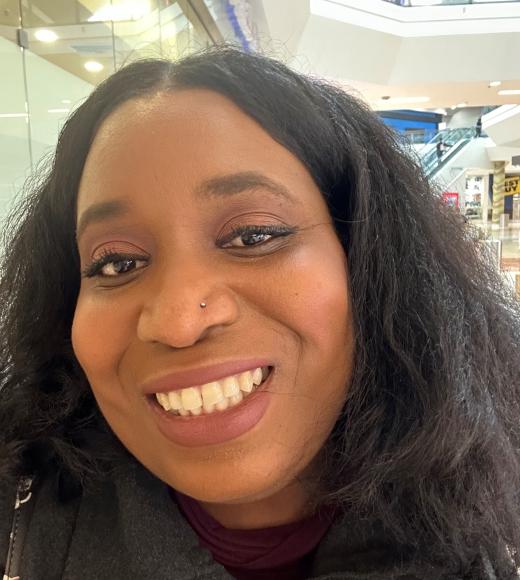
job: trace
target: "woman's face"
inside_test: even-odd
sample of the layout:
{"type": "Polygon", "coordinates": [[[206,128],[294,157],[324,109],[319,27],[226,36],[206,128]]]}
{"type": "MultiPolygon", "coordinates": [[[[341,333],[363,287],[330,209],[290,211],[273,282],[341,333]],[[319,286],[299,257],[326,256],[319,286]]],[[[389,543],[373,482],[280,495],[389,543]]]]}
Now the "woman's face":
{"type": "Polygon", "coordinates": [[[303,164],[228,99],[208,90],[183,90],[159,94],[123,104],[102,124],[89,153],[80,185],[77,210],[78,242],[83,274],[72,330],[74,349],[102,412],[118,438],[143,465],[174,488],[204,502],[219,504],[245,504],[276,495],[289,487],[312,462],[335,424],[344,402],[351,375],[353,340],[346,260],[321,194],[303,164]]]}

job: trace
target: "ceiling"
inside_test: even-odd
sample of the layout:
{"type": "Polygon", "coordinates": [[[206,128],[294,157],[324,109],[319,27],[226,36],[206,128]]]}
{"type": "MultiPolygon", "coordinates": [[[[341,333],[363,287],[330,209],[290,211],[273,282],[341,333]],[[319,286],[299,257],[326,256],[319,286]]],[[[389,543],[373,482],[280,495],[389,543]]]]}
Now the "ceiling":
{"type": "MultiPolygon", "coordinates": [[[[506,18],[491,18],[502,7],[495,4],[491,14],[485,5],[471,7],[477,13],[468,15],[466,7],[431,7],[431,13],[421,9],[402,8],[380,0],[283,0],[251,0],[252,21],[263,49],[287,61],[297,69],[331,79],[356,92],[377,110],[408,108],[447,109],[459,104],[478,107],[520,103],[520,95],[500,96],[499,90],[520,88],[520,60],[517,55],[520,38],[520,2],[508,3],[508,10],[517,10],[506,18]],[[487,23],[490,32],[470,34],[472,28],[481,27],[487,23]],[[489,87],[489,81],[503,81],[500,87],[489,87]],[[435,26],[440,35],[434,36],[435,26]]],[[[164,56],[175,57],[185,52],[188,45],[195,49],[209,43],[207,28],[201,21],[205,6],[204,1],[143,0],[22,0],[22,15],[31,51],[63,69],[94,85],[98,83],[129,59],[164,56]],[[91,22],[92,18],[108,5],[143,8],[140,19],[122,22],[91,22]],[[54,31],[59,39],[50,43],[38,41],[35,36],[42,27],[54,31]],[[92,59],[104,66],[100,72],[88,72],[83,65],[92,59]]],[[[0,0],[0,24],[16,25],[19,0],[0,0]]]]}
{"type": "Polygon", "coordinates": [[[520,2],[507,3],[513,14],[505,18],[500,12],[505,5],[475,6],[476,12],[462,12],[461,7],[433,7],[432,21],[428,21],[425,9],[403,8],[378,0],[307,0],[285,0],[283,4],[276,0],[252,0],[254,17],[264,51],[280,58],[300,71],[324,77],[351,88],[378,110],[421,108],[446,109],[459,104],[478,107],[520,103],[520,95],[501,96],[498,91],[506,89],[520,89],[520,2]],[[324,8],[327,4],[343,8],[341,13],[327,12],[324,8]],[[406,14],[409,22],[396,20],[396,15],[406,14]],[[500,87],[489,87],[490,81],[502,81],[500,87]],[[403,102],[382,99],[382,97],[401,98],[403,102]],[[429,97],[414,102],[411,97],[429,97]],[[418,17],[408,16],[415,10],[418,17]],[[447,13],[443,9],[457,9],[447,13]]]}
{"type": "Polygon", "coordinates": [[[489,87],[489,81],[465,82],[394,84],[387,85],[353,80],[341,80],[340,82],[347,90],[351,89],[369,103],[371,107],[377,110],[414,109],[444,109],[448,110],[459,105],[470,107],[481,107],[520,103],[520,95],[510,96],[498,96],[498,90],[520,88],[520,81],[505,81],[498,87],[489,87]],[[429,101],[412,101],[417,97],[428,97],[429,101]],[[408,100],[406,101],[392,100],[401,98],[408,100]]]}
{"type": "MultiPolygon", "coordinates": [[[[83,80],[95,85],[103,80],[123,64],[131,60],[140,58],[167,57],[174,58],[192,48],[199,48],[211,42],[208,32],[211,25],[209,14],[201,0],[22,0],[22,20],[30,51],[83,80]],[[51,31],[58,37],[52,42],[39,41],[38,34],[42,30],[51,31]],[[94,61],[102,65],[98,71],[85,70],[85,63],[89,61],[94,61]],[[105,18],[110,14],[122,15],[122,20],[113,22],[105,18]]],[[[18,0],[0,0],[0,25],[4,24],[2,36],[15,39],[15,29],[18,25],[18,0]],[[6,29],[12,25],[12,34],[6,29]]],[[[214,27],[210,32],[216,34],[214,27]]]]}

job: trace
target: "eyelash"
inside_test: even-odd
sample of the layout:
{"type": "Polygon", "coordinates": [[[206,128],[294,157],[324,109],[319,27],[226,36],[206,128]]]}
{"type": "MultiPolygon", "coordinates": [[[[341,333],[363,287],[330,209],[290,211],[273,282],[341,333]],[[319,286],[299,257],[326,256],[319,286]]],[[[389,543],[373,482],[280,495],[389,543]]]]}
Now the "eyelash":
{"type": "MultiPolygon", "coordinates": [[[[297,228],[288,226],[272,225],[257,226],[255,225],[248,225],[234,227],[225,237],[217,239],[217,246],[223,249],[240,250],[248,248],[254,248],[265,245],[274,239],[286,237],[296,232],[297,228]],[[227,245],[236,238],[248,235],[271,236],[266,240],[251,244],[245,244],[242,246],[231,246],[227,245]]],[[[148,261],[150,257],[143,255],[139,255],[114,252],[108,250],[87,266],[82,272],[82,276],[86,278],[98,277],[109,278],[116,278],[130,272],[124,272],[118,275],[110,276],[101,273],[102,269],[110,263],[148,261]]],[[[129,271],[132,272],[138,269],[134,267],[129,271]]]]}
{"type": "Polygon", "coordinates": [[[266,244],[273,239],[286,237],[296,232],[297,228],[288,226],[276,225],[265,225],[261,226],[255,225],[236,226],[225,236],[216,241],[220,248],[224,248],[231,241],[238,237],[248,235],[267,235],[271,236],[269,239],[255,244],[240,246],[227,246],[228,248],[249,247],[257,247],[266,244]]]}
{"type": "MultiPolygon", "coordinates": [[[[101,270],[107,265],[111,263],[116,263],[126,261],[131,262],[148,261],[148,256],[122,253],[118,252],[114,252],[107,250],[98,258],[90,263],[82,272],[82,276],[86,278],[91,278],[97,276],[107,278],[115,278],[119,276],[109,276],[101,273],[101,270]]],[[[133,267],[131,271],[136,270],[133,267]]],[[[122,273],[121,276],[126,273],[122,273]]]]}

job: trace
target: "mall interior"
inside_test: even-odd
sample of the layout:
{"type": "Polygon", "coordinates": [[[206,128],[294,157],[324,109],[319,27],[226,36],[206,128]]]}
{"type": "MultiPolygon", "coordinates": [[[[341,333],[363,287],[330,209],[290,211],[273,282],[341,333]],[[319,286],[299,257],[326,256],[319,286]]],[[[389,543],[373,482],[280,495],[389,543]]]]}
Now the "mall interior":
{"type": "Polygon", "coordinates": [[[403,145],[415,157],[446,203],[454,206],[481,241],[515,293],[520,295],[520,1],[482,0],[57,0],[0,0],[0,218],[4,220],[14,200],[24,192],[24,184],[48,161],[67,116],[111,73],[135,60],[147,57],[177,58],[209,46],[226,41],[279,58],[297,70],[333,81],[366,101],[385,123],[401,134],[403,145]]]}

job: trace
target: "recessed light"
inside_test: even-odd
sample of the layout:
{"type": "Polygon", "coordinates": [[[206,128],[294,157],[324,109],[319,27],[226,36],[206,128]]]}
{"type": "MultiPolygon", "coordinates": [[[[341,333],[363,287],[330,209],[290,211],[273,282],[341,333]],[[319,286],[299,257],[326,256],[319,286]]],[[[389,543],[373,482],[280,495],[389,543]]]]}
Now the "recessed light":
{"type": "Polygon", "coordinates": [[[40,29],[35,32],[35,38],[39,41],[47,43],[55,42],[58,38],[58,36],[54,31],[46,29],[40,29]]]}
{"type": "Polygon", "coordinates": [[[520,95],[520,89],[506,89],[498,91],[498,95],[520,95]]]}
{"type": "Polygon", "coordinates": [[[151,11],[150,0],[127,0],[125,3],[121,2],[117,5],[113,5],[112,1],[109,2],[95,11],[93,15],[88,20],[89,22],[110,21],[120,21],[131,20],[136,21],[148,15],[151,11]]]}
{"type": "Polygon", "coordinates": [[[63,99],[60,101],[64,104],[71,104],[71,100],[69,99],[63,99]]]}
{"type": "Polygon", "coordinates": [[[499,86],[501,85],[501,81],[490,81],[488,86],[490,87],[494,87],[499,86]]]}
{"type": "Polygon", "coordinates": [[[84,63],[84,67],[87,71],[92,72],[100,72],[104,68],[103,64],[102,64],[97,61],[88,61],[84,63]]]}
{"type": "Polygon", "coordinates": [[[61,108],[58,108],[54,109],[48,109],[48,113],[55,114],[65,114],[70,112],[70,109],[61,108]]]}

